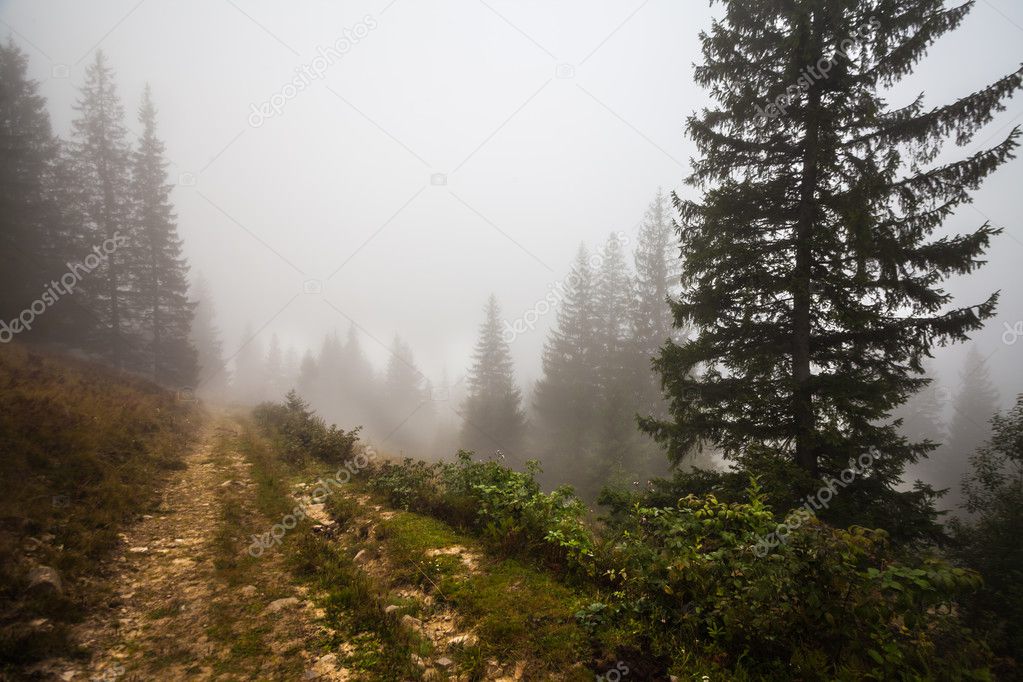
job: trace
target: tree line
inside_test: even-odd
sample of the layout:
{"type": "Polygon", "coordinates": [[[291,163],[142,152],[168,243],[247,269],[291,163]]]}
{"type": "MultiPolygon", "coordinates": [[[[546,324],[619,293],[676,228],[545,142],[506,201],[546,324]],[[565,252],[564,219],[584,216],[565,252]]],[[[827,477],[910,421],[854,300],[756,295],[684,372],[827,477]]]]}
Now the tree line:
{"type": "Polygon", "coordinates": [[[4,266],[0,268],[0,341],[8,342],[16,337],[78,350],[126,371],[146,376],[172,387],[191,387],[197,372],[197,353],[189,338],[194,307],[188,296],[188,266],[182,254],[167,175],[164,146],[157,134],[156,110],[148,85],[137,108],[138,138],[130,140],[112,69],[101,51],[97,51],[79,91],[69,140],[54,135],[45,103],[37,83],[28,77],[26,54],[11,41],[0,48],[0,233],[4,266]]]}

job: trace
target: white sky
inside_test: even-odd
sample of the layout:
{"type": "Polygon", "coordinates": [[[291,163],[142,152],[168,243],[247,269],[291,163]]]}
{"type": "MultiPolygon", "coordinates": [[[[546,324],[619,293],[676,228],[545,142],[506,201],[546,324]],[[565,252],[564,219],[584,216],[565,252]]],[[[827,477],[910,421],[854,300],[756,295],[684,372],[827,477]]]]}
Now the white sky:
{"type": "MultiPolygon", "coordinates": [[[[285,344],[316,347],[332,327],[344,334],[351,318],[366,332],[364,345],[380,365],[386,354],[369,336],[388,344],[396,332],[410,343],[423,370],[435,378],[445,365],[454,379],[465,371],[486,296],[496,292],[510,320],[529,310],[566,271],[581,240],[598,245],[613,230],[632,231],[658,186],[679,188],[695,148],[683,136],[683,118],[707,100],[692,82],[692,63],[699,60],[698,32],[710,24],[707,2],[656,0],[443,0],[428,3],[409,0],[296,1],[242,0],[10,0],[0,3],[0,32],[9,32],[29,53],[59,133],[66,134],[85,67],[97,46],[107,52],[132,121],[143,84],[151,83],[174,180],[180,228],[193,269],[211,281],[229,354],[237,349],[245,322],[280,336],[285,344]],[[343,57],[259,128],[249,125],[251,107],[270,98],[318,53],[367,17],[377,25],[343,57]],[[323,294],[302,294],[306,279],[324,279],[323,294]],[[446,174],[446,186],[430,184],[436,173],[446,174]]],[[[966,282],[954,282],[950,290],[975,303],[995,288],[1004,291],[998,316],[977,339],[1006,402],[1023,387],[1023,341],[1003,344],[1004,327],[1023,320],[1022,159],[1000,170],[948,227],[972,230],[986,217],[1007,230],[991,251],[990,265],[966,282]]],[[[1016,0],[981,0],[961,31],[944,38],[892,101],[900,104],[924,89],[931,105],[949,101],[1014,70],[1023,58],[1023,6],[1016,0]]],[[[512,345],[524,386],[538,376],[542,340],[553,313],[512,345]]],[[[1017,97],[969,149],[1023,121],[1023,98],[1017,97]]],[[[963,349],[941,352],[940,366],[956,374],[963,349]]]]}

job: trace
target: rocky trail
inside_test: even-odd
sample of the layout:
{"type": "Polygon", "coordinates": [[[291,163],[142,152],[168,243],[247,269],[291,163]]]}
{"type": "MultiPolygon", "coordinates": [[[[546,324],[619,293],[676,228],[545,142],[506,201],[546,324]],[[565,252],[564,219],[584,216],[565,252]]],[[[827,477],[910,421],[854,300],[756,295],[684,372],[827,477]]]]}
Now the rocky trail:
{"type": "MultiPolygon", "coordinates": [[[[185,458],[184,467],[164,489],[161,503],[121,536],[122,544],[98,577],[97,588],[110,591],[104,607],[75,628],[74,637],[88,661],[49,660],[26,671],[33,679],[66,680],[152,680],[349,679],[346,673],[312,648],[324,635],[317,623],[317,610],[309,600],[304,587],[293,582],[279,556],[269,555],[247,574],[252,581],[240,586],[222,571],[225,518],[253,515],[250,465],[230,446],[240,427],[223,418],[207,429],[201,443],[185,458]]],[[[240,527],[234,528],[232,547],[245,545],[240,527]]]]}

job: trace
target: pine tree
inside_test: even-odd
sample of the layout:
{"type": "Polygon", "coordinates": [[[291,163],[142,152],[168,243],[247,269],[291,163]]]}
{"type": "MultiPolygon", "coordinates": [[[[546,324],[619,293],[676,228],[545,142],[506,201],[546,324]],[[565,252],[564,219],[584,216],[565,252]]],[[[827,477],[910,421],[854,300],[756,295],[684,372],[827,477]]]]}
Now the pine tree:
{"type": "Polygon", "coordinates": [[[304,354],[300,363],[296,381],[298,393],[303,396],[310,396],[314,394],[318,372],[318,368],[316,359],[312,352],[307,350],[304,354]]]}
{"type": "Polygon", "coordinates": [[[410,346],[396,335],[392,343],[384,378],[383,392],[384,404],[387,408],[386,435],[389,441],[405,452],[423,447],[417,438],[418,424],[416,418],[424,403],[424,377],[415,364],[413,352],[410,346]]]}
{"type": "Polygon", "coordinates": [[[278,336],[275,332],[271,337],[263,367],[264,395],[268,395],[270,400],[279,401],[287,390],[285,386],[284,359],[278,336]]]}
{"type": "Polygon", "coordinates": [[[613,480],[623,483],[627,481],[638,465],[640,441],[636,426],[636,414],[638,407],[632,388],[633,348],[631,337],[631,312],[634,301],[633,284],[628,268],[622,243],[617,235],[612,234],[603,248],[594,289],[596,313],[595,355],[594,362],[598,384],[595,435],[597,439],[595,454],[597,466],[593,469],[598,478],[594,485],[613,480]]]}
{"type": "MultiPolygon", "coordinates": [[[[27,77],[27,56],[12,41],[0,48],[0,178],[0,320],[4,323],[3,340],[7,343],[17,332],[6,328],[6,324],[14,319],[38,297],[49,280],[56,272],[48,258],[50,221],[52,217],[51,198],[45,181],[57,156],[58,144],[52,132],[44,98],[38,94],[38,84],[27,77]]],[[[45,323],[45,316],[41,316],[38,324],[30,322],[35,327],[45,323]]]]}
{"type": "Polygon", "coordinates": [[[544,480],[552,485],[578,479],[575,474],[592,467],[595,422],[594,399],[598,383],[595,366],[596,356],[596,315],[594,295],[594,277],[589,251],[581,244],[571,271],[559,291],[561,298],[557,315],[557,325],[549,334],[542,356],[542,377],[536,382],[533,399],[535,417],[534,450],[539,454],[544,470],[544,480]]]}
{"type": "Polygon", "coordinates": [[[131,186],[134,231],[137,241],[137,252],[129,262],[135,265],[131,273],[132,295],[128,300],[138,309],[133,316],[142,321],[147,348],[147,356],[140,369],[151,374],[158,383],[174,386],[190,386],[194,384],[197,371],[197,354],[189,339],[194,309],[194,304],[188,300],[187,283],[188,267],[183,256],[170,196],[171,186],[167,181],[164,145],[156,135],[156,110],[147,84],[137,116],[143,132],[133,155],[131,186]]]}
{"type": "Polygon", "coordinates": [[[134,318],[127,302],[131,287],[130,267],[137,254],[138,240],[131,219],[130,164],[131,154],[123,121],[124,113],[113,80],[113,73],[100,49],[86,70],[86,80],[75,108],[79,116],[73,123],[74,144],[71,149],[71,161],[75,178],[75,197],[85,222],[83,232],[85,241],[104,255],[97,267],[88,273],[88,281],[83,288],[104,329],[92,343],[103,351],[115,367],[129,366],[133,357],[137,362],[141,349],[138,334],[140,320],[134,318]]]}
{"type": "Polygon", "coordinates": [[[990,420],[998,410],[999,396],[991,381],[985,358],[980,354],[975,345],[970,345],[960,376],[960,383],[953,401],[953,410],[946,446],[934,458],[930,473],[935,486],[949,490],[941,500],[941,507],[948,509],[957,509],[962,501],[959,483],[969,470],[969,459],[990,437],[990,420]]]}
{"type": "Polygon", "coordinates": [[[495,296],[491,294],[485,309],[485,319],[481,327],[468,380],[468,395],[462,408],[462,447],[481,454],[499,451],[514,463],[522,463],[522,446],[525,429],[525,418],[521,406],[521,394],[515,384],[512,361],[508,344],[502,337],[499,305],[495,296]]]}
{"type": "Polygon", "coordinates": [[[678,294],[680,277],[679,249],[668,211],[667,197],[659,190],[646,212],[640,228],[634,253],[636,298],[631,315],[633,342],[640,365],[637,369],[637,382],[641,400],[652,403],[660,398],[659,381],[650,379],[654,374],[650,363],[668,338],[684,336],[674,330],[671,310],[668,303],[669,296],[673,297],[678,294]]]}
{"type": "Polygon", "coordinates": [[[989,174],[1012,156],[1019,132],[1016,128],[1001,143],[958,161],[933,165],[946,137],[965,145],[1023,82],[1023,68],[949,105],[926,109],[922,96],[902,108],[890,108],[880,93],[905,77],[939,36],[958,27],[973,3],[946,9],[942,0],[912,0],[888,5],[870,0],[798,0],[783,4],[723,0],[724,16],[703,39],[704,64],[696,68],[696,80],[710,90],[718,105],[688,119],[687,129],[701,152],[688,183],[704,190],[700,201],[674,200],[680,214],[684,293],[673,309],[676,326],[696,324],[698,339],[665,345],[657,362],[671,396],[672,420],[646,420],[643,426],[666,443],[676,463],[700,440],[710,440],[735,458],[759,443],[795,463],[804,478],[801,493],[816,488],[815,478],[837,475],[869,450],[874,453],[870,472],[837,498],[828,513],[832,521],[898,526],[908,535],[933,529],[926,496],[892,493],[905,464],[925,455],[928,447],[906,442],[887,419],[889,412],[922,386],[921,359],[935,343],[962,341],[994,313],[996,295],[974,305],[954,307],[940,283],[948,276],[973,272],[996,230],[986,223],[970,234],[934,239],[931,235],[989,174]]]}
{"type": "Polygon", "coordinates": [[[383,437],[392,426],[386,416],[386,411],[382,405],[373,367],[362,349],[358,330],[353,323],[349,328],[341,356],[341,374],[339,390],[337,399],[343,424],[348,424],[353,426],[364,425],[376,436],[383,437]]]}
{"type": "Polygon", "coordinates": [[[197,392],[216,401],[225,399],[229,393],[230,376],[224,359],[223,344],[215,320],[216,316],[212,293],[208,283],[203,277],[199,276],[196,280],[191,298],[195,302],[194,315],[190,338],[197,352],[197,392]]]}

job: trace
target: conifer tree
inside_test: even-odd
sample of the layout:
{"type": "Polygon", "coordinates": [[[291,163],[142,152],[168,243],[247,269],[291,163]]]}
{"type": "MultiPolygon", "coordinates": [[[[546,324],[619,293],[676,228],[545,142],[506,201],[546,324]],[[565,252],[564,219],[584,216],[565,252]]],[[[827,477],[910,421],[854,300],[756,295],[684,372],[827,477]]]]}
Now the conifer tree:
{"type": "Polygon", "coordinates": [[[197,357],[189,338],[194,309],[187,292],[187,265],[183,256],[170,195],[171,186],[167,181],[163,142],[156,136],[156,110],[147,84],[144,92],[138,115],[142,135],[133,154],[131,186],[134,231],[136,241],[135,252],[128,262],[134,266],[130,273],[133,290],[130,300],[138,311],[132,316],[142,321],[147,353],[141,369],[151,374],[157,382],[173,386],[191,386],[195,382],[197,357]]]}
{"type": "Polygon", "coordinates": [[[197,352],[197,387],[199,392],[215,400],[223,400],[228,396],[230,378],[226,365],[221,337],[215,321],[215,309],[212,292],[206,279],[200,276],[196,280],[193,293],[191,297],[195,302],[194,315],[190,338],[197,352]]]}
{"type": "Polygon", "coordinates": [[[491,295],[485,309],[485,318],[481,327],[468,380],[468,395],[463,406],[462,446],[481,454],[499,451],[513,463],[523,463],[522,445],[525,431],[525,417],[521,407],[521,394],[515,384],[512,361],[508,344],[502,337],[500,311],[496,296],[491,295]]]}
{"type": "Polygon", "coordinates": [[[42,315],[29,322],[32,328],[27,330],[13,330],[6,327],[38,298],[52,279],[58,277],[64,255],[69,259],[75,255],[66,240],[72,235],[58,234],[59,221],[51,178],[57,161],[59,145],[52,132],[44,98],[38,94],[38,84],[27,76],[27,56],[12,40],[0,46],[0,320],[5,326],[0,328],[0,336],[6,343],[17,334],[30,334],[36,337],[57,319],[57,315],[42,315]]]}
{"type": "Polygon", "coordinates": [[[949,8],[940,0],[879,3],[873,0],[797,0],[787,3],[723,0],[724,15],[702,39],[705,62],[696,68],[696,79],[718,102],[688,119],[687,129],[701,153],[688,183],[704,192],[699,200],[674,199],[680,214],[684,293],[673,309],[676,325],[696,324],[698,339],[665,345],[657,362],[671,397],[671,420],[645,420],[644,427],[669,445],[671,458],[679,462],[696,442],[710,440],[734,458],[758,444],[795,463],[805,480],[800,493],[816,488],[818,478],[838,475],[860,456],[874,452],[870,472],[837,497],[828,514],[833,521],[900,527],[908,535],[933,529],[925,496],[892,493],[906,463],[926,454],[927,446],[907,442],[887,419],[892,410],[923,385],[921,360],[935,343],[963,341],[994,313],[996,297],[957,307],[940,284],[947,276],[975,271],[996,229],[985,223],[971,233],[934,239],[934,231],[994,170],[1012,157],[1019,131],[961,160],[934,163],[947,137],[965,145],[1021,85],[1023,68],[951,103],[928,109],[922,96],[899,108],[890,107],[881,93],[910,73],[938,37],[958,27],[974,3],[949,8]]]}
{"type": "Polygon", "coordinates": [[[617,235],[611,234],[601,253],[600,266],[596,274],[594,297],[596,307],[595,364],[598,385],[595,432],[597,441],[595,455],[597,461],[595,486],[612,479],[624,483],[635,470],[639,453],[640,442],[636,427],[636,415],[638,407],[632,387],[633,359],[634,355],[631,334],[631,312],[634,301],[633,286],[621,240],[617,235]]]}
{"type": "Polygon", "coordinates": [[[416,418],[424,402],[424,377],[415,364],[414,355],[410,346],[396,335],[392,344],[384,378],[383,393],[383,403],[387,409],[387,419],[385,435],[389,436],[389,441],[406,451],[420,448],[424,445],[416,439],[418,422],[416,418]]]}
{"type": "Polygon", "coordinates": [[[556,326],[551,331],[544,347],[542,359],[542,377],[535,383],[533,407],[536,418],[533,446],[543,465],[545,482],[563,483],[569,480],[578,480],[577,474],[592,467],[595,423],[595,399],[598,383],[596,372],[596,327],[597,323],[593,273],[590,252],[581,243],[572,268],[562,287],[556,326]]]}
{"type": "Polygon", "coordinates": [[[94,60],[86,69],[86,79],[75,108],[79,115],[72,123],[74,143],[71,149],[71,161],[75,178],[75,195],[84,221],[83,230],[84,240],[92,248],[101,248],[105,256],[97,268],[89,273],[84,288],[103,328],[99,338],[92,340],[116,367],[131,366],[130,360],[138,361],[141,347],[138,336],[141,321],[135,318],[128,304],[131,282],[131,266],[137,254],[138,240],[131,218],[130,167],[131,154],[123,121],[124,113],[113,80],[113,73],[99,49],[94,60]]]}
{"type": "Polygon", "coordinates": [[[999,396],[991,381],[986,361],[974,344],[968,350],[960,376],[960,382],[953,400],[953,408],[946,445],[934,458],[931,474],[935,486],[949,490],[941,500],[940,506],[947,509],[957,509],[962,501],[960,482],[970,469],[969,459],[990,437],[990,420],[998,412],[999,396]]]}
{"type": "Polygon", "coordinates": [[[285,386],[284,359],[278,336],[275,332],[271,337],[262,371],[264,386],[264,395],[268,396],[270,400],[279,401],[287,390],[285,386]]]}

